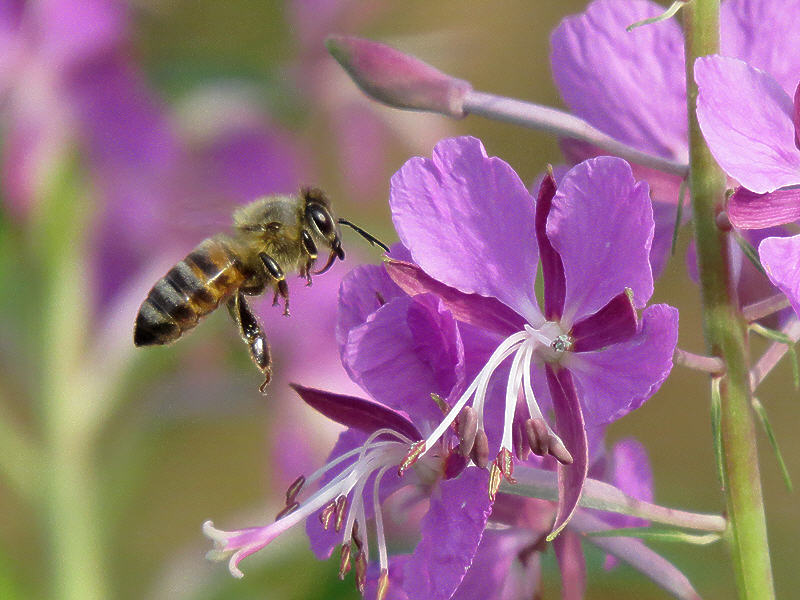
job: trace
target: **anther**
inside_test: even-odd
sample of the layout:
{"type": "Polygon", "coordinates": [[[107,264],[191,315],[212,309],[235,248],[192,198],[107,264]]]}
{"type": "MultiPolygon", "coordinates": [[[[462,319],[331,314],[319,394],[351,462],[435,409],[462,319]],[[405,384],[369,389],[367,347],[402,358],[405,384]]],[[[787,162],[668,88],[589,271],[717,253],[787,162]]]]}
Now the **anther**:
{"type": "Polygon", "coordinates": [[[472,407],[468,406],[462,410],[457,419],[457,423],[459,442],[459,453],[465,457],[469,456],[475,443],[477,431],[477,415],[472,407]]]}
{"type": "Polygon", "coordinates": [[[389,586],[389,578],[388,569],[382,569],[378,581],[378,587],[377,591],[376,600],[384,600],[388,592],[389,586]]]}
{"type": "Polygon", "coordinates": [[[421,440],[412,444],[409,452],[399,467],[397,475],[402,476],[406,470],[412,466],[426,451],[426,445],[425,440],[421,440]]]}
{"type": "Polygon", "coordinates": [[[349,542],[347,543],[343,543],[341,547],[340,562],[339,573],[339,577],[342,581],[346,574],[350,571],[351,567],[350,561],[351,555],[351,547],[349,542]]]}
{"type": "Polygon", "coordinates": [[[336,501],[332,501],[325,506],[322,510],[319,515],[319,519],[322,525],[324,530],[328,530],[330,526],[332,518],[336,511],[336,501]]]}
{"type": "Polygon", "coordinates": [[[292,504],[288,504],[276,515],[275,519],[276,521],[298,509],[300,505],[299,502],[294,501],[292,504]]]}
{"type": "Polygon", "coordinates": [[[450,406],[442,397],[435,393],[431,393],[430,396],[445,417],[450,411],[450,406]]]}
{"type": "Polygon", "coordinates": [[[515,420],[512,426],[512,440],[514,451],[514,453],[518,460],[523,461],[527,460],[531,450],[526,438],[526,435],[524,430],[525,426],[524,422],[515,420]]]}
{"type": "Polygon", "coordinates": [[[481,468],[487,468],[489,461],[488,437],[483,429],[479,429],[476,433],[474,443],[470,455],[471,458],[476,465],[481,468]]]}
{"type": "Polygon", "coordinates": [[[494,502],[496,495],[503,477],[502,472],[495,461],[490,468],[489,483],[489,497],[490,501],[494,502]]]}
{"type": "Polygon", "coordinates": [[[361,549],[357,555],[355,561],[355,571],[357,588],[362,595],[364,594],[366,584],[367,568],[367,561],[365,553],[361,549]]]}
{"type": "Polygon", "coordinates": [[[506,448],[501,448],[501,449],[496,458],[495,462],[498,466],[503,476],[509,483],[514,484],[517,482],[513,477],[513,457],[511,452],[506,448]]]}
{"type": "Polygon", "coordinates": [[[525,423],[525,432],[531,451],[538,456],[543,456],[547,454],[549,449],[549,433],[547,425],[543,419],[535,418],[530,418],[525,423]]]}
{"type": "Polygon", "coordinates": [[[352,535],[351,533],[351,538],[357,550],[361,551],[363,547],[363,541],[360,535],[359,530],[359,521],[355,520],[353,524],[352,535]]]}
{"type": "Polygon", "coordinates": [[[548,443],[549,453],[562,464],[568,465],[573,463],[573,458],[571,454],[567,449],[561,440],[557,436],[550,434],[548,438],[548,443]]]}
{"type": "Polygon", "coordinates": [[[346,496],[341,495],[336,499],[335,514],[336,512],[335,525],[335,530],[337,533],[341,531],[347,511],[348,501],[346,496]]]}
{"type": "Polygon", "coordinates": [[[297,496],[305,484],[306,480],[302,474],[291,484],[287,490],[286,495],[286,504],[289,505],[295,502],[297,496]]]}

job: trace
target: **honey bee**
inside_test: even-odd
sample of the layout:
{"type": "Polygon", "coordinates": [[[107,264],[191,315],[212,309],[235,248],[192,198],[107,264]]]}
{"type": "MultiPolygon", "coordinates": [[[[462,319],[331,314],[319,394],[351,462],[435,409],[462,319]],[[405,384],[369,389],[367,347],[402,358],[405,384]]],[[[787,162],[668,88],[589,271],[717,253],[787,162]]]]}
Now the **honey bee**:
{"type": "Polygon", "coordinates": [[[259,321],[244,297],[262,295],[269,287],[274,291],[273,306],[282,298],[284,305],[283,315],[289,316],[289,296],[286,273],[297,272],[311,285],[311,276],[325,273],[338,257],[342,261],[345,255],[341,245],[340,225],[348,225],[370,242],[388,250],[380,241],[345,219],[335,219],[329,200],[321,190],[309,187],[301,190],[299,194],[266,196],[236,210],[233,215],[233,232],[217,234],[204,240],[152,287],[139,309],[135,324],[133,337],[135,346],[171,344],[197,325],[200,319],[213,311],[224,301],[254,362],[265,378],[259,389],[264,394],[271,378],[271,359],[268,341],[259,321]],[[327,262],[320,270],[312,271],[318,255],[318,244],[329,250],[327,262]]]}

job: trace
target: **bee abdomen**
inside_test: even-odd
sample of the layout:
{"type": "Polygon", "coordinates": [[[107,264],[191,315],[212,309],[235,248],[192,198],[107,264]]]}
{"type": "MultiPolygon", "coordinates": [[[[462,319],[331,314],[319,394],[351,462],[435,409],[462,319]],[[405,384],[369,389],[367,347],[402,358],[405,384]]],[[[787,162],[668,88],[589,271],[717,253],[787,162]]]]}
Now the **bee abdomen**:
{"type": "Polygon", "coordinates": [[[168,344],[180,338],[183,333],[193,328],[202,317],[216,309],[221,301],[237,290],[246,279],[241,263],[234,252],[228,239],[218,236],[204,241],[154,285],[139,310],[134,330],[134,342],[136,346],[163,344],[168,344]]]}

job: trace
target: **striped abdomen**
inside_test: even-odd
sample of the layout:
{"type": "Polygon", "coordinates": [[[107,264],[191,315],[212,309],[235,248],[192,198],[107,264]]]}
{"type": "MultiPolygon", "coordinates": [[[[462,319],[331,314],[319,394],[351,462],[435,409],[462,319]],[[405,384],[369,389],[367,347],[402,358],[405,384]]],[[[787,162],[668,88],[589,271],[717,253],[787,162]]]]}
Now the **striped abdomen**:
{"type": "Polygon", "coordinates": [[[139,309],[134,330],[134,344],[138,346],[170,343],[176,340],[185,332],[194,327],[201,318],[216,309],[221,301],[226,299],[242,285],[247,277],[229,238],[222,236],[216,236],[205,240],[155,284],[139,309]]]}

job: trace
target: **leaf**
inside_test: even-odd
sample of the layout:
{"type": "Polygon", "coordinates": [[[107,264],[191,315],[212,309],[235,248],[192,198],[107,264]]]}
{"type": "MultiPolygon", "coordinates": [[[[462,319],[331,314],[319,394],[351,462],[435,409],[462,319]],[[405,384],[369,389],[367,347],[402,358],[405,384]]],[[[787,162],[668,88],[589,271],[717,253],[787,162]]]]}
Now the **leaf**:
{"type": "Polygon", "coordinates": [[[767,339],[787,345],[787,351],[790,355],[793,374],[793,382],[795,389],[800,389],[800,367],[797,354],[795,347],[796,341],[786,334],[781,331],[776,330],[765,327],[757,323],[751,323],[748,328],[755,333],[767,339]]]}
{"type": "Polygon", "coordinates": [[[774,452],[784,479],[785,484],[789,492],[793,492],[793,487],[789,472],[779,448],[776,438],[769,422],[765,408],[757,398],[753,397],[751,401],[752,406],[762,425],[774,452]]]}
{"type": "Polygon", "coordinates": [[[715,460],[717,467],[718,476],[722,490],[726,490],[726,483],[721,432],[721,396],[720,391],[721,377],[714,377],[711,381],[711,423],[715,460]]]}
{"type": "Polygon", "coordinates": [[[717,533],[699,534],[693,534],[682,530],[674,529],[643,527],[637,527],[635,528],[625,528],[588,532],[585,535],[589,537],[633,537],[661,541],[686,543],[696,545],[706,545],[714,543],[721,539],[721,535],[717,533]]]}
{"type": "Polygon", "coordinates": [[[646,25],[652,24],[667,20],[674,16],[683,6],[685,4],[685,0],[675,0],[669,8],[665,12],[660,15],[636,22],[626,27],[626,31],[629,32],[636,28],[646,25]]]}
{"type": "Polygon", "coordinates": [[[745,255],[762,275],[767,276],[766,272],[762,264],[755,248],[743,237],[735,230],[733,230],[733,236],[742,251],[745,255]]]}
{"type": "Polygon", "coordinates": [[[673,230],[671,246],[671,256],[675,254],[679,229],[682,219],[683,208],[687,186],[686,180],[683,180],[680,185],[679,198],[677,206],[676,217],[675,224],[673,230]]]}

